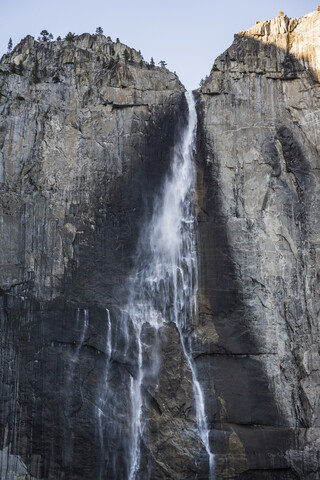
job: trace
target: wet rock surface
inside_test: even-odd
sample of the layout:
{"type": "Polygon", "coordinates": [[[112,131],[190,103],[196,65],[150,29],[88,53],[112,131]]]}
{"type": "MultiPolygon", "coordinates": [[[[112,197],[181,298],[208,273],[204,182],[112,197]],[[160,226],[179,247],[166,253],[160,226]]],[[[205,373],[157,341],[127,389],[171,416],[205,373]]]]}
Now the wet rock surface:
{"type": "MultiPolygon", "coordinates": [[[[0,441],[2,477],[11,480],[22,474],[31,479],[122,479],[128,476],[130,432],[130,380],[137,375],[136,341],[128,318],[125,336],[123,329],[123,307],[126,301],[125,282],[133,264],[140,228],[151,215],[154,196],[159,192],[171,161],[175,142],[186,119],[186,106],[183,87],[176,76],[164,68],[146,67],[139,52],[104,37],[84,34],[69,42],[40,43],[28,36],[8,55],[3,56],[0,67],[1,225],[0,251],[1,319],[1,368],[0,441]],[[126,62],[123,55],[127,47],[131,58],[126,62]]],[[[194,416],[186,417],[185,404],[193,403],[192,384],[188,381],[187,366],[181,358],[181,367],[170,374],[185,385],[176,401],[174,389],[166,392],[167,408],[156,398],[148,410],[152,412],[159,401],[164,414],[159,421],[162,431],[162,443],[170,445],[171,425],[177,420],[175,442],[182,443],[177,431],[185,427],[192,432],[185,435],[191,447],[178,455],[164,454],[160,470],[175,472],[182,479],[192,466],[194,452],[200,449],[194,416]],[[175,403],[174,413],[170,413],[170,397],[175,403]]],[[[169,478],[163,471],[153,478],[169,478]]],[[[151,430],[158,435],[158,424],[151,430]]],[[[153,457],[150,448],[145,458],[153,457]]],[[[181,346],[174,347],[181,356],[181,346]]]]}
{"type": "Polygon", "coordinates": [[[198,214],[200,253],[198,329],[194,332],[194,352],[208,400],[212,450],[217,453],[216,478],[319,479],[319,349],[319,192],[319,127],[320,87],[318,81],[318,54],[313,51],[319,40],[320,13],[316,12],[295,21],[280,17],[269,22],[261,22],[248,31],[236,35],[233,45],[217,59],[208,78],[199,92],[198,173],[198,214]]]}
{"type": "MultiPolygon", "coordinates": [[[[129,474],[130,415],[132,407],[129,392],[138,371],[137,341],[130,318],[124,308],[127,300],[126,281],[133,268],[139,233],[151,215],[154,197],[159,193],[172,159],[174,145],[186,120],[184,89],[176,76],[164,68],[147,68],[138,52],[108,38],[84,34],[71,41],[40,43],[27,36],[0,64],[0,372],[0,477],[9,480],[125,479],[129,474]],[[129,60],[123,58],[127,47],[129,60]]],[[[283,17],[260,23],[236,36],[233,45],[217,59],[209,77],[198,93],[197,204],[199,262],[198,316],[189,332],[185,331],[203,391],[217,479],[319,479],[319,427],[319,189],[319,41],[320,12],[296,20],[283,17]]],[[[144,361],[152,363],[156,348],[160,358],[157,384],[153,371],[143,379],[144,440],[141,445],[140,479],[208,479],[208,458],[197,431],[192,377],[175,324],[168,322],[156,332],[146,320],[142,332],[144,361]]]]}

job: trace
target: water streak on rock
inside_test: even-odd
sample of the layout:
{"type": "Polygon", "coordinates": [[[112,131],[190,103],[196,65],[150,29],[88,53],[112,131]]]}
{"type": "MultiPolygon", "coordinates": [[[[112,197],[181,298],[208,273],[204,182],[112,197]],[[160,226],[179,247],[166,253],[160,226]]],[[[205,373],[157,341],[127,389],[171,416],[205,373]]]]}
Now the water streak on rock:
{"type": "Polygon", "coordinates": [[[157,392],[160,361],[158,353],[160,346],[159,330],[166,322],[174,322],[178,330],[183,350],[192,375],[196,411],[199,433],[209,457],[210,478],[213,478],[214,460],[209,447],[209,435],[205,412],[204,398],[193,362],[188,338],[193,319],[196,313],[197,262],[194,210],[194,188],[195,180],[194,155],[197,119],[193,94],[189,91],[186,95],[189,111],[187,125],[180,141],[176,147],[171,171],[166,180],[162,193],[155,201],[152,219],[142,232],[137,255],[136,269],[130,280],[130,296],[127,309],[134,326],[138,345],[138,374],[132,378],[130,387],[132,416],[131,443],[129,480],[138,479],[141,460],[141,446],[148,427],[144,415],[146,408],[143,392],[145,388],[157,392]],[[144,342],[144,330],[147,326],[153,333],[152,354],[148,353],[151,347],[144,342]]]}

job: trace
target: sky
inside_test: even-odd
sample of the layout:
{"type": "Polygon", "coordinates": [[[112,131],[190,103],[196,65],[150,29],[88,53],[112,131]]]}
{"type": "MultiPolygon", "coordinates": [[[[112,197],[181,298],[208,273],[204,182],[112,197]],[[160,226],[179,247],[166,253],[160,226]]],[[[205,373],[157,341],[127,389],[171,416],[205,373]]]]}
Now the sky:
{"type": "Polygon", "coordinates": [[[262,21],[276,17],[280,9],[289,17],[300,17],[317,9],[317,2],[308,0],[270,0],[266,2],[230,0],[224,2],[220,0],[156,0],[27,0],[0,0],[0,56],[7,51],[8,39],[12,37],[14,47],[23,38],[29,34],[37,38],[42,29],[46,29],[56,37],[64,37],[69,31],[79,34],[86,32],[94,33],[98,25],[102,27],[105,35],[109,35],[115,41],[117,36],[122,43],[141,51],[146,61],[153,57],[156,63],[162,60],[167,61],[167,68],[176,72],[187,89],[198,88],[200,80],[209,74],[215,58],[231,45],[234,34],[250,27],[258,20],[262,21]]]}

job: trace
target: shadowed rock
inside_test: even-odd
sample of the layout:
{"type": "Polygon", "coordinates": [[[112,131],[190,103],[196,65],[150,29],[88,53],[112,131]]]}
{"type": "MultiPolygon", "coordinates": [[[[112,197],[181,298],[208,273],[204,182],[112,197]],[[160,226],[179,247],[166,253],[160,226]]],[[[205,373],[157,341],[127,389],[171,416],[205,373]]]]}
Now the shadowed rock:
{"type": "Polygon", "coordinates": [[[319,288],[317,278],[319,267],[319,135],[318,120],[320,89],[318,81],[318,50],[313,50],[319,42],[320,13],[316,12],[297,20],[290,21],[283,16],[268,22],[261,22],[251,29],[236,35],[233,45],[216,60],[210,75],[199,92],[198,181],[200,270],[199,275],[199,311],[198,326],[194,334],[194,351],[207,397],[208,415],[211,421],[211,443],[213,452],[217,452],[217,478],[319,478],[318,452],[320,439],[317,433],[319,421],[319,361],[318,342],[319,288]]]}

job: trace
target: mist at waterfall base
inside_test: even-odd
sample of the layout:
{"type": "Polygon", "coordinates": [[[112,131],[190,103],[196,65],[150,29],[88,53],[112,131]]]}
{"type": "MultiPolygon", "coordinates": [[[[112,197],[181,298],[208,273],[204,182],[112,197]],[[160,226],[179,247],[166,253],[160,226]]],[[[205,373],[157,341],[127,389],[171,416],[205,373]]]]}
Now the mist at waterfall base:
{"type": "Polygon", "coordinates": [[[104,377],[98,395],[97,422],[99,433],[101,456],[100,480],[108,478],[135,480],[153,478],[153,463],[149,449],[152,449],[150,421],[150,399],[156,398],[160,381],[163,341],[166,325],[174,324],[192,384],[191,398],[194,413],[193,434],[206,460],[206,479],[214,479],[214,456],[210,450],[204,398],[191,352],[190,334],[196,313],[197,265],[194,202],[195,171],[194,158],[197,118],[193,94],[189,92],[185,95],[188,106],[188,120],[174,153],[173,161],[160,195],[154,199],[153,212],[150,220],[143,226],[138,243],[134,267],[126,285],[127,303],[116,320],[112,318],[113,312],[106,309],[106,320],[108,327],[106,342],[107,359],[104,377]],[[127,371],[119,368],[116,374],[117,363],[127,366],[127,371]]]}

